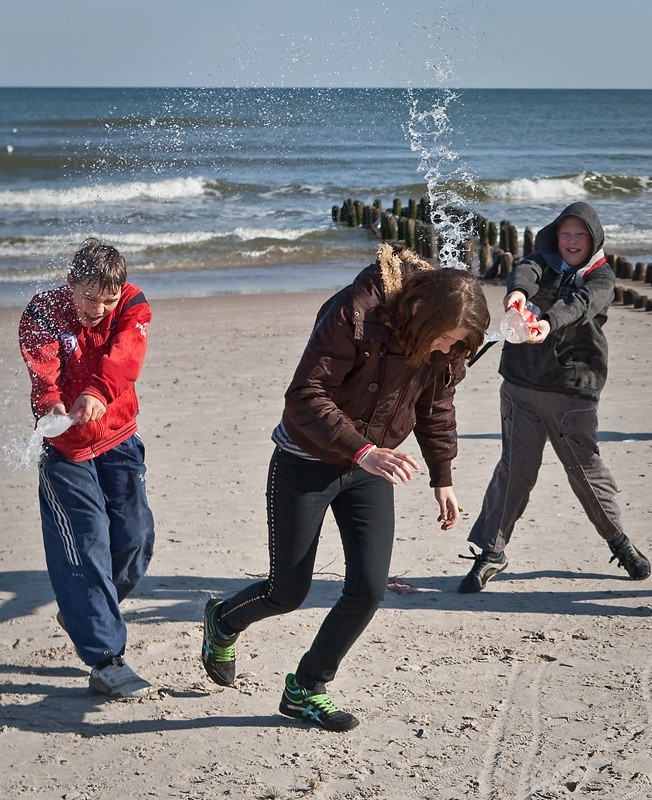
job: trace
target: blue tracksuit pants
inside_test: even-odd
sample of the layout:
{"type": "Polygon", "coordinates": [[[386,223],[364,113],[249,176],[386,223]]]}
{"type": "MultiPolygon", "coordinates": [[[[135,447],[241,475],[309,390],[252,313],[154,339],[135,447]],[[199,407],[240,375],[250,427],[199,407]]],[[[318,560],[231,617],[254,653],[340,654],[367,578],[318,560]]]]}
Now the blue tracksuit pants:
{"type": "Polygon", "coordinates": [[[75,463],[66,459],[51,446],[46,444],[39,468],[39,497],[46,562],[51,583],[69,635],[85,664],[93,665],[124,652],[126,644],[126,629],[119,604],[133,589],[145,573],[153,552],[154,522],[147,502],[145,480],[144,446],[137,433],[108,452],[87,461],[75,463]]]}

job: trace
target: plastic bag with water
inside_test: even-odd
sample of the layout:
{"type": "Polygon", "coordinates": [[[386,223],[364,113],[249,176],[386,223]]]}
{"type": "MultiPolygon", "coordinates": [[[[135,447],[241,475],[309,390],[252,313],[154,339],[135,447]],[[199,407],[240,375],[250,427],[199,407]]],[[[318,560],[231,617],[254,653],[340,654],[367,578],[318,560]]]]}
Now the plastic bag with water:
{"type": "Polygon", "coordinates": [[[67,431],[75,421],[70,416],[61,414],[47,414],[39,419],[34,432],[41,438],[45,437],[54,438],[61,435],[67,431]]]}
{"type": "Polygon", "coordinates": [[[43,437],[54,438],[63,434],[74,424],[74,420],[67,415],[47,414],[39,419],[36,427],[29,437],[15,439],[9,442],[3,447],[5,458],[11,466],[17,469],[27,469],[34,468],[38,465],[42,450],[43,437]]]}

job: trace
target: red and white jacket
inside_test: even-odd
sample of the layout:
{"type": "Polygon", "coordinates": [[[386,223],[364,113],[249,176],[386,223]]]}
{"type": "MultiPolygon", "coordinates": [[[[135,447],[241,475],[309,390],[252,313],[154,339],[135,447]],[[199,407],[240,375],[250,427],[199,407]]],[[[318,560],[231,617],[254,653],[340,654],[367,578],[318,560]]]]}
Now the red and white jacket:
{"type": "Polygon", "coordinates": [[[32,408],[37,419],[44,415],[56,404],[62,403],[68,411],[81,393],[97,397],[108,410],[100,420],[74,425],[63,434],[48,441],[69,460],[76,462],[88,460],[109,450],[128,438],[137,430],[136,418],[138,405],[134,384],[141,371],[146,350],[148,325],[151,319],[151,310],[141,289],[126,282],[116,308],[95,327],[82,327],[76,312],[71,289],[64,286],[34,296],[21,317],[19,332],[20,349],[28,368],[32,385],[31,396],[32,408]]]}

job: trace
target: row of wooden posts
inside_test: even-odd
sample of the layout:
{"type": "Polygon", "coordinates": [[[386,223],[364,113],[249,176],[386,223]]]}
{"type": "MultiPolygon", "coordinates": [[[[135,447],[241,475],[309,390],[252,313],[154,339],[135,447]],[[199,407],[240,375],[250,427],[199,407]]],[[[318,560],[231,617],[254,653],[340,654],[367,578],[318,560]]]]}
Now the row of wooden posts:
{"type": "MultiPolygon", "coordinates": [[[[534,251],[534,233],[530,227],[525,228],[521,247],[516,226],[507,220],[496,223],[475,212],[448,206],[433,210],[428,198],[423,197],[419,200],[409,199],[405,205],[400,198],[394,198],[391,208],[383,209],[381,200],[377,199],[370,206],[358,200],[346,199],[341,206],[332,206],[332,220],[353,227],[364,227],[369,229],[379,238],[384,241],[401,243],[425,259],[436,259],[441,246],[436,225],[439,217],[458,224],[468,236],[459,244],[458,260],[485,280],[504,281],[520,258],[524,258],[534,251]],[[477,247],[477,269],[474,263],[477,247]]],[[[618,279],[652,284],[652,263],[634,263],[623,257],[607,253],[607,260],[618,279]]],[[[634,290],[617,287],[615,301],[652,311],[652,299],[634,290]]]]}

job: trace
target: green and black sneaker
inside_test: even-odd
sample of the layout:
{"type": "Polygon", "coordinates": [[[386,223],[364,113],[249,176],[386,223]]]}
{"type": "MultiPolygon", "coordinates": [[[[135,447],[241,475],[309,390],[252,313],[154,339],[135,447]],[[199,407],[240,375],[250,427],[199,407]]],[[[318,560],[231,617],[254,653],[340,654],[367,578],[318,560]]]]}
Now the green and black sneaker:
{"type": "Polygon", "coordinates": [[[359,720],[353,715],[338,708],[330,699],[326,692],[324,684],[316,684],[312,691],[310,691],[296,683],[294,674],[288,674],[285,681],[285,687],[279,707],[279,711],[286,716],[301,719],[307,722],[316,724],[327,730],[339,732],[349,731],[359,724],[359,720]]]}
{"type": "Polygon", "coordinates": [[[216,683],[223,686],[230,686],[234,684],[236,669],[235,644],[238,634],[227,637],[220,632],[218,623],[219,617],[219,607],[225,602],[211,597],[206,604],[204,614],[204,632],[201,655],[203,666],[209,677],[216,683]]]}

